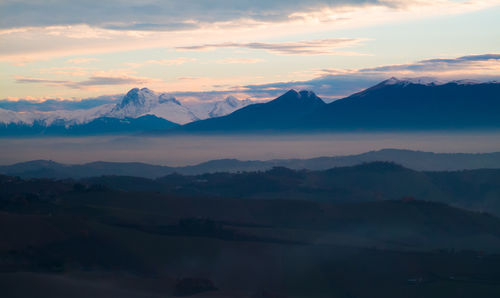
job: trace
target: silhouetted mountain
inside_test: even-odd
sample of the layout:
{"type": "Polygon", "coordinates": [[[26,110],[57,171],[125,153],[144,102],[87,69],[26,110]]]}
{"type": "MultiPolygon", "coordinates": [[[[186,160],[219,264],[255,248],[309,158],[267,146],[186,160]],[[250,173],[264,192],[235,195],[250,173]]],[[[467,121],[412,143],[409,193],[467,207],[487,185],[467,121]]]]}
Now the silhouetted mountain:
{"type": "Polygon", "coordinates": [[[483,83],[468,81],[455,81],[447,83],[431,82],[422,79],[402,80],[392,78],[363,91],[325,105],[313,92],[305,91],[298,93],[293,90],[266,104],[253,104],[224,117],[193,122],[174,129],[175,132],[223,132],[232,133],[253,131],[257,132],[272,131],[282,132],[325,131],[389,131],[412,130],[455,130],[500,129],[500,83],[496,82],[483,83]]]}
{"type": "Polygon", "coordinates": [[[166,94],[159,95],[148,89],[132,89],[116,106],[108,105],[88,110],[39,114],[20,113],[0,109],[0,135],[11,136],[42,134],[76,134],[117,133],[144,131],[151,133],[216,133],[281,132],[362,131],[455,130],[483,130],[500,129],[500,83],[494,82],[455,81],[444,83],[422,79],[399,80],[392,78],[377,85],[343,99],[326,104],[311,91],[289,91],[276,99],[266,103],[251,104],[247,101],[239,101],[232,97],[216,104],[191,107],[201,115],[198,117],[174,98],[166,94]],[[169,121],[162,122],[158,119],[168,119],[185,125],[176,127],[169,121]],[[197,121],[201,117],[217,117],[197,121]],[[230,115],[218,117],[232,111],[230,115]],[[155,124],[152,117],[156,117],[155,124]]]}
{"type": "Polygon", "coordinates": [[[326,105],[324,102],[311,91],[299,91],[291,90],[272,101],[265,103],[252,104],[223,117],[214,118],[193,122],[177,128],[175,131],[180,132],[197,132],[208,131],[217,132],[240,131],[265,130],[274,130],[287,129],[299,119],[326,105]]]}
{"type": "Polygon", "coordinates": [[[457,81],[441,84],[399,80],[392,78],[366,90],[333,102],[302,119],[295,128],[302,128],[324,130],[387,130],[391,131],[404,130],[429,130],[446,129],[457,130],[480,129],[500,129],[500,83],[495,82],[487,83],[478,83],[457,81]]]}
{"type": "Polygon", "coordinates": [[[0,167],[0,174],[14,175],[28,178],[32,177],[43,178],[80,178],[105,175],[122,175],[151,178],[155,178],[174,173],[194,175],[207,173],[222,172],[255,171],[265,171],[275,167],[286,167],[291,169],[324,170],[336,167],[351,166],[369,162],[380,161],[394,162],[414,170],[437,171],[452,171],[470,169],[493,168],[500,168],[500,153],[467,154],[463,153],[437,153],[395,149],[385,149],[377,151],[373,151],[357,155],[329,157],[322,157],[307,159],[290,159],[259,161],[242,161],[235,159],[225,159],[208,161],[196,165],[179,167],[160,166],[140,163],[97,162],[78,165],[68,165],[42,160],[19,163],[0,167]]]}

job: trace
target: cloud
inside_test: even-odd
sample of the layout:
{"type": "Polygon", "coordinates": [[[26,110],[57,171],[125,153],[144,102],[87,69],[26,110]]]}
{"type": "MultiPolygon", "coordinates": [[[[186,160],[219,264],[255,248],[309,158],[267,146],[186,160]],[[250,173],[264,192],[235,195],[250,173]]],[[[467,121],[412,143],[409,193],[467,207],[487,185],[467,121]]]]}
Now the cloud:
{"type": "MultiPolygon", "coordinates": [[[[87,56],[97,54],[156,48],[182,48],[209,45],[220,45],[228,42],[280,53],[295,54],[292,50],[265,48],[269,40],[280,40],[297,41],[296,37],[322,33],[329,34],[336,31],[392,23],[407,22],[420,19],[473,12],[498,5],[498,0],[475,0],[467,1],[445,0],[313,0],[240,1],[220,0],[207,1],[203,0],[182,1],[172,0],[98,0],[78,1],[56,0],[46,1],[10,0],[0,2],[0,62],[25,64],[31,61],[44,60],[65,56],[87,56]]],[[[325,52],[341,55],[360,55],[352,52],[336,52],[329,48],[325,52]]],[[[325,50],[320,48],[310,52],[314,55],[325,50]]]]}
{"type": "Polygon", "coordinates": [[[36,78],[24,77],[19,76],[19,77],[16,78],[16,82],[19,83],[35,83],[54,84],[64,84],[70,81],[58,80],[53,80],[36,78]]]}
{"type": "Polygon", "coordinates": [[[454,58],[439,58],[423,60],[413,63],[381,66],[356,70],[359,73],[391,73],[396,74],[400,73],[405,74],[417,74],[452,75],[455,73],[473,73],[482,72],[485,76],[489,72],[500,73],[500,54],[484,54],[480,55],[470,55],[454,58]]]}
{"type": "Polygon", "coordinates": [[[94,98],[88,98],[80,100],[70,99],[40,98],[12,98],[0,100],[0,108],[18,112],[33,111],[43,111],[66,110],[88,109],[107,104],[114,103],[123,97],[123,95],[107,95],[105,96],[101,96],[94,98]]]}
{"type": "Polygon", "coordinates": [[[255,58],[256,59],[248,58],[224,58],[226,59],[217,60],[216,63],[223,64],[252,64],[261,62],[265,61],[263,59],[255,58]]]}
{"type": "Polygon", "coordinates": [[[257,50],[264,50],[272,53],[284,55],[334,55],[332,54],[341,55],[356,55],[356,53],[344,53],[335,51],[332,49],[342,48],[352,46],[360,43],[364,39],[344,38],[329,38],[331,39],[309,40],[294,42],[268,43],[259,42],[247,43],[232,43],[232,42],[213,44],[207,44],[179,47],[175,48],[178,50],[193,51],[211,50],[219,48],[245,48],[257,50]]]}
{"type": "Polygon", "coordinates": [[[83,64],[93,62],[99,61],[99,59],[95,58],[72,58],[74,59],[69,59],[65,62],[72,64],[83,64]]]}
{"type": "Polygon", "coordinates": [[[153,24],[151,23],[136,23],[128,24],[130,23],[112,24],[107,24],[101,26],[105,29],[115,30],[132,31],[180,31],[196,29],[200,28],[200,24],[193,22],[182,22],[180,23],[153,24]]]}
{"type": "Polygon", "coordinates": [[[454,58],[435,58],[422,60],[412,63],[393,65],[381,65],[376,67],[355,69],[312,69],[307,72],[306,79],[301,80],[248,84],[242,84],[241,82],[255,81],[254,77],[238,77],[234,76],[222,78],[204,77],[179,77],[173,85],[165,85],[164,81],[147,78],[139,78],[131,76],[113,76],[112,73],[123,73],[123,71],[116,71],[105,73],[96,73],[88,79],[80,82],[26,77],[17,77],[17,82],[60,86],[76,89],[106,85],[123,85],[127,87],[120,87],[109,94],[115,94],[126,91],[126,88],[138,85],[143,85],[159,91],[166,91],[182,100],[219,100],[229,95],[233,95],[241,99],[246,98],[257,100],[266,100],[274,98],[290,89],[306,89],[315,91],[319,96],[328,101],[344,97],[374,85],[392,76],[403,77],[437,76],[440,80],[455,79],[500,80],[500,54],[489,53],[487,54],[462,56],[454,58]],[[193,86],[197,87],[193,91],[193,86]]]}
{"type": "Polygon", "coordinates": [[[440,58],[428,59],[406,64],[394,65],[383,65],[371,68],[351,69],[321,69],[311,70],[312,79],[308,80],[276,82],[260,84],[233,86],[224,91],[194,92],[180,92],[174,94],[179,97],[212,99],[234,94],[254,99],[273,99],[289,89],[305,89],[314,91],[325,100],[329,101],[347,96],[372,86],[392,76],[405,77],[435,76],[444,80],[462,79],[495,80],[500,80],[500,54],[492,54],[470,55],[453,58],[440,58]]]}
{"type": "Polygon", "coordinates": [[[44,68],[40,69],[40,72],[46,74],[52,74],[68,76],[86,76],[88,73],[88,68],[84,67],[70,66],[64,66],[62,67],[56,67],[44,68]]]}
{"type": "Polygon", "coordinates": [[[312,90],[320,96],[326,101],[330,101],[337,98],[340,98],[369,87],[383,80],[385,77],[373,76],[354,75],[323,75],[310,80],[301,81],[279,82],[265,84],[247,85],[242,87],[240,92],[245,92],[257,98],[273,98],[278,96],[289,89],[304,90],[312,90]]]}
{"type": "Polygon", "coordinates": [[[390,5],[388,1],[372,0],[282,0],[266,1],[262,0],[246,1],[220,0],[192,0],[188,1],[168,0],[145,0],[140,2],[133,0],[96,0],[78,1],[56,0],[46,1],[16,0],[0,2],[0,28],[14,28],[18,27],[87,24],[98,27],[119,30],[141,30],[164,31],[192,29],[200,22],[208,23],[229,21],[237,19],[250,19],[266,21],[275,21],[286,20],[290,14],[297,12],[307,12],[317,10],[325,7],[358,6],[369,4],[380,5],[390,5]]]}
{"type": "Polygon", "coordinates": [[[169,65],[181,65],[190,62],[194,62],[198,60],[196,58],[192,58],[180,57],[179,58],[171,59],[165,59],[153,60],[149,60],[145,61],[146,64],[150,64],[169,65]]]}
{"type": "Polygon", "coordinates": [[[44,79],[38,78],[24,77],[20,76],[16,77],[16,83],[24,84],[29,83],[34,83],[43,84],[49,86],[58,86],[70,88],[75,89],[84,89],[92,87],[104,86],[117,85],[143,85],[149,83],[155,80],[148,78],[143,78],[128,76],[96,76],[98,75],[89,77],[87,80],[81,81],[57,80],[44,79]]]}

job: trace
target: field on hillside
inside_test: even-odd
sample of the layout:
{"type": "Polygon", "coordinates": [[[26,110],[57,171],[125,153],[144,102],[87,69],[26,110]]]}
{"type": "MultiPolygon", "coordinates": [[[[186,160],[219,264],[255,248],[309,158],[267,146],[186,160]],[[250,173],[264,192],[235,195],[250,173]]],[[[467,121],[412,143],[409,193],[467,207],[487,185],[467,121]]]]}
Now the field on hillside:
{"type": "MultiPolygon", "coordinates": [[[[330,193],[331,199],[327,201],[325,192],[317,201],[312,196],[307,200],[289,199],[278,184],[269,184],[269,179],[286,183],[307,177],[304,172],[277,169],[254,176],[242,174],[240,183],[233,183],[237,175],[214,175],[221,190],[225,182],[233,186],[229,194],[217,195],[191,191],[187,193],[160,192],[151,190],[152,180],[122,177],[104,177],[81,181],[38,179],[25,180],[2,175],[0,193],[0,231],[2,238],[0,245],[0,286],[9,297],[29,297],[40,293],[52,297],[165,297],[179,296],[214,297],[473,297],[498,297],[500,292],[500,219],[490,214],[453,207],[443,202],[433,202],[406,197],[388,200],[378,199],[345,201],[335,200],[335,196],[346,197],[345,193],[330,193]],[[266,190],[275,198],[244,198],[249,188],[266,190]],[[116,181],[132,186],[134,190],[118,190],[116,181]],[[241,197],[233,197],[235,188],[240,188],[241,197]]],[[[373,164],[371,168],[383,166],[389,171],[408,171],[390,164],[373,164]]],[[[185,179],[192,182],[193,177],[178,177],[177,185],[185,179]]],[[[359,172],[363,167],[353,167],[342,170],[359,172]]],[[[480,177],[494,180],[493,171],[480,177]]],[[[312,186],[321,182],[317,176],[312,186]]]]}

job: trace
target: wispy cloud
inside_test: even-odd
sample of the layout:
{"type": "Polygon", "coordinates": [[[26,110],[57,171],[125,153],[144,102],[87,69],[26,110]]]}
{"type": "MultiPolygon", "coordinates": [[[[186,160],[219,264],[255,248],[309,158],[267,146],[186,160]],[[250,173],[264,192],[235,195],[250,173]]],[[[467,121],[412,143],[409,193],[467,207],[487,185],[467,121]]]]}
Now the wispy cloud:
{"type": "Polygon", "coordinates": [[[448,7],[448,12],[456,7],[472,8],[478,4],[485,5],[495,3],[495,0],[474,0],[470,1],[436,0],[432,1],[424,0],[290,0],[256,1],[214,0],[210,1],[202,0],[180,1],[176,0],[149,0],[145,1],[123,0],[97,0],[75,1],[60,0],[42,1],[32,1],[0,1],[0,28],[10,29],[24,27],[41,27],[63,25],[87,24],[93,27],[123,31],[175,31],[196,29],[209,24],[242,20],[252,20],[256,22],[286,22],[292,19],[304,19],[327,20],[348,18],[349,14],[339,16],[339,13],[356,8],[372,7],[402,10],[417,6],[448,7]]]}
{"type": "Polygon", "coordinates": [[[187,51],[198,51],[211,50],[221,48],[245,48],[257,50],[264,50],[272,53],[284,55],[361,55],[356,53],[340,52],[335,51],[335,49],[349,47],[360,43],[365,39],[345,38],[329,38],[331,39],[309,40],[294,42],[268,43],[261,42],[245,43],[232,43],[232,42],[213,44],[205,44],[189,46],[177,47],[176,50],[187,51]]]}
{"type": "Polygon", "coordinates": [[[0,1],[0,10],[2,14],[0,21],[0,28],[11,28],[33,26],[70,25],[86,23],[90,25],[117,30],[133,30],[166,31],[190,29],[196,27],[199,22],[203,23],[224,22],[244,18],[265,21],[282,21],[287,19],[289,15],[299,11],[309,12],[326,7],[353,6],[360,6],[368,4],[386,6],[388,1],[372,0],[312,0],[308,1],[296,0],[250,1],[216,0],[209,1],[201,0],[180,1],[176,0],[150,0],[138,2],[131,0],[95,0],[79,1],[54,0],[50,1],[0,1]]]}
{"type": "Polygon", "coordinates": [[[60,80],[22,76],[16,77],[16,82],[26,84],[39,84],[76,89],[95,88],[101,86],[125,86],[113,89],[115,93],[125,92],[127,87],[146,86],[161,91],[167,91],[181,98],[211,100],[234,94],[241,98],[264,99],[271,99],[291,88],[313,90],[327,101],[346,96],[371,86],[392,76],[405,77],[434,76],[442,80],[453,79],[463,79],[496,80],[500,79],[500,54],[494,53],[462,56],[453,58],[435,58],[422,60],[412,63],[392,65],[382,65],[370,68],[348,69],[310,69],[306,75],[296,75],[305,79],[300,80],[287,80],[261,83],[245,84],[244,82],[254,81],[258,82],[263,80],[250,77],[227,77],[219,78],[198,76],[182,76],[173,81],[167,82],[157,79],[137,77],[130,74],[122,75],[116,75],[116,73],[124,74],[125,70],[117,70],[95,73],[87,79],[82,81],[60,80]]]}
{"type": "MultiPolygon", "coordinates": [[[[131,0],[76,1],[54,0],[50,1],[0,1],[0,35],[2,42],[0,49],[0,62],[21,63],[64,56],[86,55],[153,48],[191,48],[210,45],[219,46],[234,42],[238,46],[246,45],[253,49],[260,49],[282,54],[297,55],[301,50],[273,48],[263,41],[286,37],[295,42],[295,36],[307,36],[307,34],[371,26],[432,17],[465,13],[485,9],[499,4],[498,0],[476,0],[466,1],[444,0],[323,0],[232,1],[226,0],[203,1],[149,0],[141,3],[131,0]],[[197,45],[195,41],[204,41],[197,45]]],[[[331,55],[360,55],[356,52],[336,52],[330,48],[322,49],[307,50],[313,55],[326,52],[331,55]]]]}
{"type": "Polygon", "coordinates": [[[19,83],[41,83],[48,84],[59,85],[64,84],[69,82],[70,81],[58,80],[54,80],[38,78],[25,77],[19,76],[17,77],[16,78],[16,82],[19,83]]]}
{"type": "Polygon", "coordinates": [[[171,59],[167,59],[149,60],[145,61],[145,64],[150,64],[169,65],[181,65],[190,62],[194,62],[198,60],[196,58],[192,58],[180,57],[179,58],[171,59]]]}
{"type": "Polygon", "coordinates": [[[265,84],[248,85],[237,87],[238,91],[261,96],[275,96],[288,89],[309,89],[314,91],[328,100],[346,96],[371,86],[383,80],[393,76],[402,77],[409,77],[432,76],[445,80],[462,79],[495,80],[500,79],[500,54],[492,54],[470,55],[453,58],[438,58],[421,60],[414,63],[391,65],[383,65],[371,68],[351,69],[320,69],[316,70],[316,77],[310,80],[299,81],[277,82],[265,84]]]}
{"type": "Polygon", "coordinates": [[[128,76],[92,76],[85,80],[81,81],[59,80],[55,80],[39,78],[26,77],[18,76],[16,78],[16,82],[22,84],[30,83],[43,84],[49,86],[57,86],[70,88],[75,89],[83,89],[100,86],[125,85],[143,85],[151,82],[156,80],[148,78],[144,78],[128,76]]]}
{"type": "Polygon", "coordinates": [[[328,101],[347,96],[372,86],[392,76],[404,77],[433,76],[443,80],[461,79],[500,80],[500,54],[492,54],[470,55],[453,58],[438,58],[421,60],[414,63],[395,65],[383,65],[371,68],[351,69],[316,69],[309,72],[313,78],[308,80],[275,82],[260,84],[227,86],[226,90],[216,91],[190,92],[178,92],[174,94],[178,97],[210,99],[235,94],[242,98],[263,99],[272,99],[290,89],[302,89],[313,90],[324,99],[328,101]]]}
{"type": "Polygon", "coordinates": [[[95,58],[72,58],[74,59],[69,59],[65,62],[72,64],[85,64],[87,63],[99,61],[99,59],[95,58]]]}
{"type": "Polygon", "coordinates": [[[256,59],[248,58],[224,58],[226,59],[217,60],[216,63],[223,64],[252,64],[261,62],[265,61],[263,59],[255,58],[256,59]]]}
{"type": "Polygon", "coordinates": [[[387,65],[369,68],[364,68],[352,71],[359,73],[381,73],[419,75],[446,75],[463,74],[476,75],[481,72],[483,75],[494,74],[500,74],[500,54],[493,53],[493,54],[470,55],[453,58],[439,58],[422,60],[414,63],[405,64],[387,65]]]}
{"type": "Polygon", "coordinates": [[[71,76],[84,76],[88,75],[88,68],[84,67],[76,66],[63,66],[59,67],[52,67],[40,69],[40,72],[46,74],[58,75],[71,76]]]}

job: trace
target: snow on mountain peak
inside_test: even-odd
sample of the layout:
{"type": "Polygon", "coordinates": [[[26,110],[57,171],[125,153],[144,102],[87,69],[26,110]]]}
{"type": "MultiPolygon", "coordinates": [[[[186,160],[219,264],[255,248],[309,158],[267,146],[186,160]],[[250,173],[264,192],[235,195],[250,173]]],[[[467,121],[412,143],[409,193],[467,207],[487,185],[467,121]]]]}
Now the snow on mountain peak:
{"type": "Polygon", "coordinates": [[[147,88],[133,88],[126,93],[121,100],[116,103],[105,104],[88,109],[18,112],[2,109],[0,109],[0,124],[7,124],[12,123],[30,125],[38,124],[48,126],[58,123],[68,126],[88,123],[99,117],[123,118],[137,118],[146,115],[152,115],[177,123],[182,124],[206,118],[223,116],[248,105],[254,103],[250,100],[239,100],[233,96],[229,96],[221,101],[182,105],[174,96],[167,93],[163,93],[159,94],[147,88]]]}
{"type": "Polygon", "coordinates": [[[240,100],[239,100],[235,97],[231,95],[229,96],[227,96],[224,100],[225,104],[226,103],[230,106],[235,107],[239,105],[240,100]]]}
{"type": "Polygon", "coordinates": [[[118,104],[116,109],[125,109],[128,107],[134,106],[139,108],[144,107],[149,107],[158,103],[158,96],[152,90],[145,88],[140,89],[138,88],[133,88],[123,97],[122,101],[118,104]]]}
{"type": "Polygon", "coordinates": [[[182,124],[198,120],[199,118],[197,117],[172,96],[165,93],[159,94],[147,88],[138,89],[137,87],[129,91],[124,97],[121,102],[116,105],[107,116],[119,118],[135,118],[149,114],[177,123],[182,124]]]}
{"type": "Polygon", "coordinates": [[[222,101],[216,102],[214,103],[212,108],[208,114],[208,117],[220,117],[231,113],[235,111],[253,103],[252,101],[248,99],[244,100],[240,100],[233,96],[228,96],[222,101]]]}
{"type": "MultiPolygon", "coordinates": [[[[450,83],[454,83],[458,85],[469,85],[480,84],[481,82],[477,80],[465,79],[461,79],[463,80],[455,80],[450,82],[450,83]]],[[[489,82],[492,83],[494,82],[489,82]]]]}
{"type": "Polygon", "coordinates": [[[409,78],[405,78],[399,79],[395,77],[393,77],[383,82],[384,85],[395,85],[397,84],[406,86],[410,84],[427,85],[427,86],[434,85],[441,85],[445,83],[433,77],[423,77],[409,78]]]}
{"type": "Polygon", "coordinates": [[[381,85],[400,85],[407,86],[411,84],[423,85],[430,86],[436,86],[448,84],[467,85],[472,85],[486,83],[497,83],[499,82],[491,81],[487,82],[483,82],[476,80],[468,79],[464,79],[448,81],[444,81],[431,77],[404,78],[400,79],[394,77],[382,82],[381,85]]]}
{"type": "Polygon", "coordinates": [[[178,105],[182,105],[175,97],[166,93],[161,93],[159,97],[159,103],[163,103],[170,102],[174,103],[178,105]]]}

